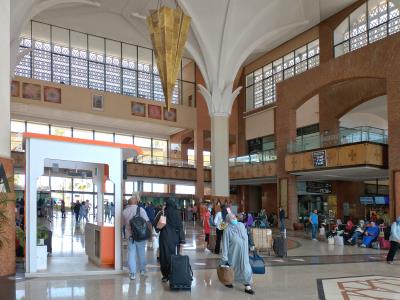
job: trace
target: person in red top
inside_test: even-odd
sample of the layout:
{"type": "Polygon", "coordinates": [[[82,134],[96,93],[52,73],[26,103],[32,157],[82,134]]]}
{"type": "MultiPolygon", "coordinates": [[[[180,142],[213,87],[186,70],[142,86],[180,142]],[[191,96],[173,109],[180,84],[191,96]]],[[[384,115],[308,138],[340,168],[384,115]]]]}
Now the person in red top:
{"type": "Polygon", "coordinates": [[[203,224],[203,228],[205,236],[205,253],[211,253],[211,252],[208,248],[209,243],[210,239],[211,227],[210,222],[210,218],[211,214],[209,210],[210,209],[207,209],[204,214],[203,224]]]}

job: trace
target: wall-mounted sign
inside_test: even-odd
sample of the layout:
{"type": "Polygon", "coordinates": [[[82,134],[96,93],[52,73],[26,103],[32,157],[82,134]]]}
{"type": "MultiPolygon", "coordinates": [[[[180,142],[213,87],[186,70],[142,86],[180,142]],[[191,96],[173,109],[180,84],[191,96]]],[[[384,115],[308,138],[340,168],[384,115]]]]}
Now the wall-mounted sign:
{"type": "Polygon", "coordinates": [[[313,162],[314,167],[326,167],[327,163],[326,158],[326,151],[324,150],[319,150],[321,151],[316,151],[312,152],[313,162]]]}
{"type": "Polygon", "coordinates": [[[307,181],[306,184],[306,192],[310,193],[327,194],[331,194],[332,192],[332,185],[331,183],[323,182],[319,182],[307,181]]]}

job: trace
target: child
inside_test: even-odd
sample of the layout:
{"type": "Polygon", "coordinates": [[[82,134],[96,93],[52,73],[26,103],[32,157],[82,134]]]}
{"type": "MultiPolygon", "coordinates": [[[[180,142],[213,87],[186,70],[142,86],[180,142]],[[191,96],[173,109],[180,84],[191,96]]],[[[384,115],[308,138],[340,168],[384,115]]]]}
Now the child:
{"type": "Polygon", "coordinates": [[[205,236],[205,253],[209,254],[211,252],[208,248],[210,240],[210,236],[211,228],[210,224],[211,208],[208,208],[204,215],[203,224],[203,228],[205,236]]]}

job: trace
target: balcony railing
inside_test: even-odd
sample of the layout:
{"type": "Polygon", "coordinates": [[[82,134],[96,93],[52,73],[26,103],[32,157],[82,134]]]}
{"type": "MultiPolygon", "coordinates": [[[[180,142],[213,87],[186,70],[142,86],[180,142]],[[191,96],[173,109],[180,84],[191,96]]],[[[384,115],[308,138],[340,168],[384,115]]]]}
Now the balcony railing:
{"type": "Polygon", "coordinates": [[[385,130],[377,128],[364,126],[363,127],[347,128],[340,128],[339,134],[331,135],[326,135],[318,134],[314,135],[306,136],[301,139],[294,142],[290,142],[287,149],[289,153],[293,153],[311,150],[326,147],[330,147],[342,145],[351,144],[362,142],[369,142],[381,144],[387,144],[387,134],[385,130]]]}
{"type": "MultiPolygon", "coordinates": [[[[196,162],[193,160],[188,159],[188,160],[170,158],[166,157],[149,156],[145,155],[142,155],[138,156],[136,161],[133,162],[137,163],[155,165],[160,165],[176,167],[192,168],[196,168],[196,162]]],[[[203,162],[204,168],[211,168],[210,163],[208,162],[203,162]]]]}
{"type": "Polygon", "coordinates": [[[235,166],[247,164],[252,164],[263,163],[276,160],[277,158],[276,151],[274,150],[267,150],[269,151],[265,151],[253,154],[230,158],[229,161],[229,166],[235,166]]]}

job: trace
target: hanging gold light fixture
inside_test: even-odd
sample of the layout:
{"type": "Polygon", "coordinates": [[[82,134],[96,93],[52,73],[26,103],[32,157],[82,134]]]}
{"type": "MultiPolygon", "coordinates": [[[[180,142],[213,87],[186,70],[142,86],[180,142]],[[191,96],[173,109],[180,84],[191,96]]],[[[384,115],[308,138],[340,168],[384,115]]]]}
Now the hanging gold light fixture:
{"type": "Polygon", "coordinates": [[[186,42],[191,20],[192,19],[183,13],[182,9],[178,7],[175,9],[159,5],[157,10],[151,10],[150,14],[147,18],[147,26],[151,37],[158,70],[164,94],[167,109],[169,110],[171,106],[175,84],[180,68],[183,51],[186,42]]]}

